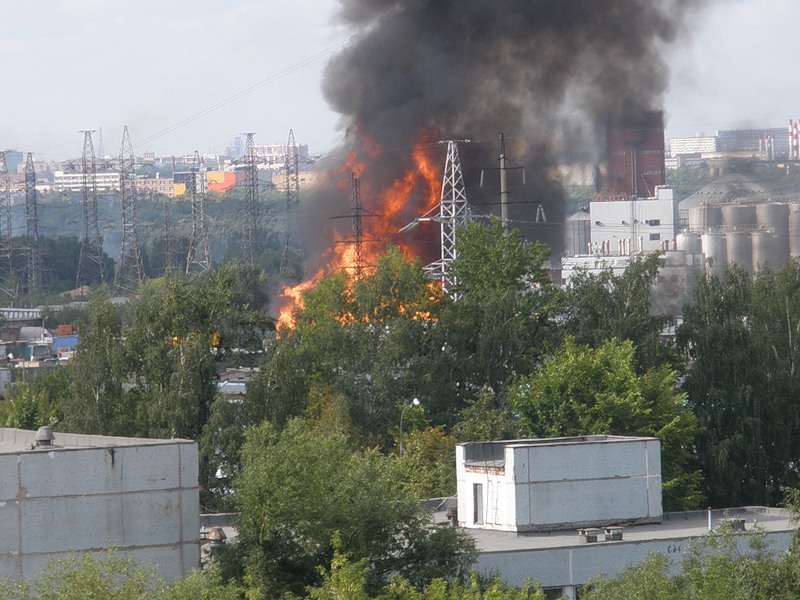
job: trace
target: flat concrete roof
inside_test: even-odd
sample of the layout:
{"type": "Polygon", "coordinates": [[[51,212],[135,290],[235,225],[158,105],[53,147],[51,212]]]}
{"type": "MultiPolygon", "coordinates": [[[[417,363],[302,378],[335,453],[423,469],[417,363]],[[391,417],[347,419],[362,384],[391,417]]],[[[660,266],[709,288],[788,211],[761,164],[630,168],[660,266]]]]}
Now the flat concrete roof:
{"type": "Polygon", "coordinates": [[[36,452],[62,450],[71,450],[91,448],[101,448],[125,446],[147,446],[180,443],[195,443],[191,440],[177,439],[154,439],[78,434],[62,432],[54,432],[54,440],[52,445],[48,446],[35,447],[35,441],[36,431],[8,428],[0,428],[0,454],[13,454],[23,452],[36,452]]]}
{"type": "MultiPolygon", "coordinates": [[[[596,543],[587,543],[581,540],[576,529],[536,533],[522,533],[463,528],[475,541],[480,553],[541,550],[548,549],[610,545],[702,537],[708,533],[708,511],[689,511],[691,512],[665,513],[661,524],[631,525],[623,528],[623,540],[605,542],[602,531],[596,543]]],[[[725,518],[744,519],[748,531],[757,524],[767,532],[785,532],[795,530],[790,514],[784,509],[753,506],[712,510],[712,526],[717,527],[725,518]]]]}

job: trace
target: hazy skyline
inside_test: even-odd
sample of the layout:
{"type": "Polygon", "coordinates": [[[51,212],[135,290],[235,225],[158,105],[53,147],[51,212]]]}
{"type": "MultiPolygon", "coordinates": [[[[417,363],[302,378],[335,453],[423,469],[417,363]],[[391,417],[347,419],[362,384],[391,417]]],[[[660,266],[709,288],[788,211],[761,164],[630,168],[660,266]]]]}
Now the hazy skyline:
{"type": "MultiPolygon", "coordinates": [[[[338,116],[327,106],[320,88],[322,72],[329,59],[353,33],[335,24],[336,0],[298,0],[280,5],[261,1],[230,0],[224,3],[196,0],[155,1],[47,0],[31,3],[4,3],[6,18],[0,21],[0,47],[5,65],[0,126],[0,147],[35,152],[37,160],[55,160],[81,155],[82,137],[78,130],[102,128],[105,154],[117,154],[123,125],[128,125],[137,155],[148,149],[158,154],[222,152],[240,132],[255,131],[257,143],[285,143],[290,127],[299,142],[308,144],[312,153],[330,152],[344,134],[337,130],[338,116]]],[[[664,100],[668,137],[748,126],[785,126],[788,118],[800,118],[800,82],[788,65],[798,45],[790,0],[731,0],[713,3],[701,14],[689,36],[666,50],[673,80],[664,100]]]]}

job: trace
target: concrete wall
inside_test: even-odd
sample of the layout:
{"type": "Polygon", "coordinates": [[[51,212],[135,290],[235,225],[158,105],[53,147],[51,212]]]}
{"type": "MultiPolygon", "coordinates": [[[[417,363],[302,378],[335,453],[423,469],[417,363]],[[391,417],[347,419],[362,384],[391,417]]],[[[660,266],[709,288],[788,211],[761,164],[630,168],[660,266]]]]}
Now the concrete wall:
{"type": "Polygon", "coordinates": [[[472,444],[457,445],[457,489],[460,525],[464,527],[505,531],[538,531],[627,522],[657,522],[662,515],[660,442],[654,438],[629,438],[610,436],[589,436],[581,438],[566,438],[504,442],[503,460],[468,459],[485,453],[473,453],[472,444]],[[476,505],[479,512],[483,508],[480,518],[475,519],[476,505]],[[476,502],[475,494],[479,492],[482,497],[476,502]]]}
{"type": "MultiPolygon", "coordinates": [[[[569,547],[547,548],[479,553],[474,566],[475,570],[487,576],[499,575],[502,581],[509,585],[518,587],[533,579],[540,580],[544,588],[561,588],[568,598],[574,600],[576,589],[601,573],[614,577],[626,567],[641,562],[649,552],[664,553],[672,559],[673,569],[677,567],[684,555],[698,538],[694,536],[682,536],[669,539],[615,542],[569,547]]],[[[791,532],[768,532],[766,537],[770,544],[770,550],[777,552],[788,548],[792,536],[791,532]]],[[[744,552],[745,544],[742,538],[741,547],[744,552]]]]}
{"type": "Polygon", "coordinates": [[[56,433],[55,447],[29,450],[35,432],[0,429],[0,545],[0,575],[31,578],[51,560],[61,558],[69,551],[99,551],[113,546],[141,561],[154,563],[162,576],[171,579],[179,577],[199,565],[198,525],[199,501],[197,444],[186,440],[158,441],[56,433]]]}

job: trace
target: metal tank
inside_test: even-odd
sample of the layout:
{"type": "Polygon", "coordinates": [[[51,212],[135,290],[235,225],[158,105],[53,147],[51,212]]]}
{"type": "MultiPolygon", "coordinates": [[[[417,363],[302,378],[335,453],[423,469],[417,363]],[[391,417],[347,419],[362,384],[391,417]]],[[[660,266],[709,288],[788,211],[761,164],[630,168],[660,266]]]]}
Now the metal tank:
{"type": "Polygon", "coordinates": [[[727,230],[745,230],[753,228],[756,224],[757,219],[755,205],[724,205],[721,207],[722,213],[723,224],[727,230]]]}
{"type": "Polygon", "coordinates": [[[728,231],[726,237],[727,259],[729,263],[735,263],[748,272],[752,274],[753,270],[753,261],[752,240],[749,232],[745,231],[728,231]]]}
{"type": "Polygon", "coordinates": [[[791,257],[796,258],[800,258],[800,204],[793,204],[789,206],[788,224],[789,252],[791,257]]]}
{"type": "Polygon", "coordinates": [[[688,254],[699,254],[702,252],[702,248],[700,236],[694,233],[683,232],[676,235],[676,249],[687,253],[688,254]]]}
{"type": "Polygon", "coordinates": [[[780,236],[777,235],[770,231],[759,230],[752,233],[752,258],[753,270],[756,271],[761,268],[767,267],[773,270],[777,270],[786,261],[786,254],[783,249],[780,236]]]}
{"type": "Polygon", "coordinates": [[[587,252],[588,245],[591,239],[590,215],[588,211],[584,210],[580,210],[566,219],[565,233],[565,247],[567,256],[574,256],[588,253],[587,252]]]}
{"type": "Polygon", "coordinates": [[[720,206],[716,205],[704,205],[689,208],[688,213],[688,227],[691,232],[702,233],[714,227],[722,226],[722,214],[720,206]]]}
{"type": "Polygon", "coordinates": [[[790,255],[789,242],[789,205],[781,203],[764,203],[756,206],[757,216],[759,228],[763,230],[770,230],[778,237],[773,241],[775,245],[774,252],[774,259],[778,269],[790,255]]]}
{"type": "Polygon", "coordinates": [[[720,276],[723,273],[727,263],[727,258],[726,239],[724,234],[716,232],[709,232],[701,235],[701,242],[707,265],[711,261],[709,268],[709,273],[720,276]]]}

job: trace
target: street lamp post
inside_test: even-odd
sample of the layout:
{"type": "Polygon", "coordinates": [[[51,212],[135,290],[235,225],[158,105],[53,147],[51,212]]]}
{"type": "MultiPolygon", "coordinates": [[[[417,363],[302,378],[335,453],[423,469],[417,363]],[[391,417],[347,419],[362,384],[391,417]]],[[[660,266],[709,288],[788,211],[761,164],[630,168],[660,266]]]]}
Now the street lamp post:
{"type": "Polygon", "coordinates": [[[411,406],[419,406],[420,402],[418,398],[414,397],[412,401],[405,405],[401,412],[400,425],[400,430],[399,451],[401,458],[404,452],[403,441],[403,420],[405,411],[411,406]]]}

